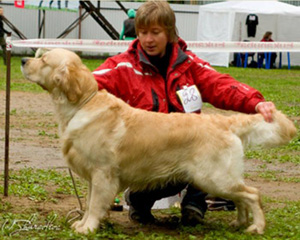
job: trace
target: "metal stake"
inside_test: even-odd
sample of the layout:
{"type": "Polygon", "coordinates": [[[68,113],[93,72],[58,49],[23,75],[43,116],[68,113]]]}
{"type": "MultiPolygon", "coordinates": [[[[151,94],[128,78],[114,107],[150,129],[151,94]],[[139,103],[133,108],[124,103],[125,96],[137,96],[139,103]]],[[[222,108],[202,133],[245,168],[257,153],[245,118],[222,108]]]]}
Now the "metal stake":
{"type": "Polygon", "coordinates": [[[4,196],[8,196],[9,175],[9,142],[10,114],[10,94],[11,74],[11,50],[12,46],[11,41],[11,33],[9,33],[8,35],[7,33],[6,46],[6,54],[7,58],[6,62],[7,66],[6,73],[6,107],[5,134],[5,157],[4,176],[4,196]]]}

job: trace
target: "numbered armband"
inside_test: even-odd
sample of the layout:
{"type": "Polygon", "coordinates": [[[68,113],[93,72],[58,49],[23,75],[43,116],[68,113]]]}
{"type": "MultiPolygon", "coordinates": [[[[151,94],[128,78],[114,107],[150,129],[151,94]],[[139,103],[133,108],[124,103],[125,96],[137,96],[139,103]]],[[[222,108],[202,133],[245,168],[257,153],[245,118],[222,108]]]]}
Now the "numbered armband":
{"type": "Polygon", "coordinates": [[[184,86],[183,89],[179,90],[176,92],[180,100],[185,112],[188,113],[200,111],[202,107],[202,100],[201,95],[198,89],[195,85],[191,85],[193,86],[184,86]]]}

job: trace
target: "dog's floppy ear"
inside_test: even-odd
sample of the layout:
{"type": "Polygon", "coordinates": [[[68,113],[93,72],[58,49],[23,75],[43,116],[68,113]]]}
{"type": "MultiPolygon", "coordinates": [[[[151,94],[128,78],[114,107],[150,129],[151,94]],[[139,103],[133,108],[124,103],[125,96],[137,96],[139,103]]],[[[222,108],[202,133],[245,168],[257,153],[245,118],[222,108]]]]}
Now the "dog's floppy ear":
{"type": "Polygon", "coordinates": [[[56,82],[58,86],[65,95],[69,101],[69,102],[74,103],[78,101],[82,94],[78,80],[76,72],[76,70],[78,71],[78,69],[76,69],[73,66],[69,66],[66,62],[66,64],[62,64],[55,74],[54,79],[56,82]]]}

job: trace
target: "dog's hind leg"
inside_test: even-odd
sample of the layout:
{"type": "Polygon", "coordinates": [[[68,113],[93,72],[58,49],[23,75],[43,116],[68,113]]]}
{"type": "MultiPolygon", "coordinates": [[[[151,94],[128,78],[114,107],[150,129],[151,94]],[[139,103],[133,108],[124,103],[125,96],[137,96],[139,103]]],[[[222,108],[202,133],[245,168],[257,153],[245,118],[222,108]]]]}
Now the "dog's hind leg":
{"type": "Polygon", "coordinates": [[[234,203],[237,208],[237,210],[238,216],[236,220],[232,221],[230,225],[236,227],[240,227],[240,226],[248,224],[249,219],[248,216],[248,210],[246,205],[245,207],[245,204],[239,201],[235,201],[234,203]]]}
{"type": "Polygon", "coordinates": [[[118,179],[112,169],[100,169],[93,173],[91,181],[91,188],[88,207],[87,211],[87,215],[85,216],[85,220],[84,224],[80,226],[76,226],[76,232],[87,234],[89,231],[93,231],[97,229],[101,221],[106,214],[108,210],[116,195],[119,188],[119,184],[118,179]]]}
{"type": "Polygon", "coordinates": [[[253,224],[247,228],[246,232],[254,233],[256,232],[260,234],[263,234],[265,226],[266,225],[265,222],[264,214],[262,209],[261,198],[259,192],[256,188],[245,186],[248,197],[245,200],[247,205],[248,205],[252,212],[253,216],[253,224]]]}
{"type": "Polygon", "coordinates": [[[235,177],[231,171],[226,174],[218,174],[217,172],[219,171],[216,166],[215,171],[215,175],[213,172],[209,175],[204,175],[205,172],[199,173],[195,173],[192,181],[194,186],[217,197],[222,197],[226,199],[230,199],[236,203],[238,211],[238,215],[237,220],[232,223],[236,226],[240,226],[246,224],[248,221],[248,212],[253,214],[253,224],[247,228],[247,232],[262,234],[264,230],[265,226],[265,220],[261,205],[261,201],[259,193],[257,189],[250,187],[246,186],[240,178],[236,175],[235,177]]]}
{"type": "Polygon", "coordinates": [[[232,191],[229,196],[233,199],[234,202],[237,202],[238,212],[238,217],[234,224],[235,225],[239,226],[245,224],[247,221],[247,212],[252,212],[253,218],[253,224],[249,226],[246,230],[246,232],[254,233],[263,234],[265,226],[265,220],[264,215],[261,204],[261,200],[259,192],[256,188],[250,187],[243,185],[245,186],[239,186],[237,191],[232,191]]]}

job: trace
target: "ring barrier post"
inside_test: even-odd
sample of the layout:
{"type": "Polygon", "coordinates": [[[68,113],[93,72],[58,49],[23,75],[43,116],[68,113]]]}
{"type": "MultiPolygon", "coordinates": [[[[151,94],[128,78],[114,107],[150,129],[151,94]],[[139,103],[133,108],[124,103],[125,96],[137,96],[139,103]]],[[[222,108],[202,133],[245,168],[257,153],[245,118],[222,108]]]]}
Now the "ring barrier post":
{"type": "Polygon", "coordinates": [[[6,73],[6,97],[5,126],[5,158],[4,165],[5,163],[4,170],[4,196],[8,196],[9,175],[9,137],[10,117],[10,84],[11,80],[10,75],[11,77],[11,50],[12,46],[11,39],[11,33],[9,33],[8,35],[7,33],[6,46],[6,58],[7,58],[6,62],[7,66],[6,73]]]}

